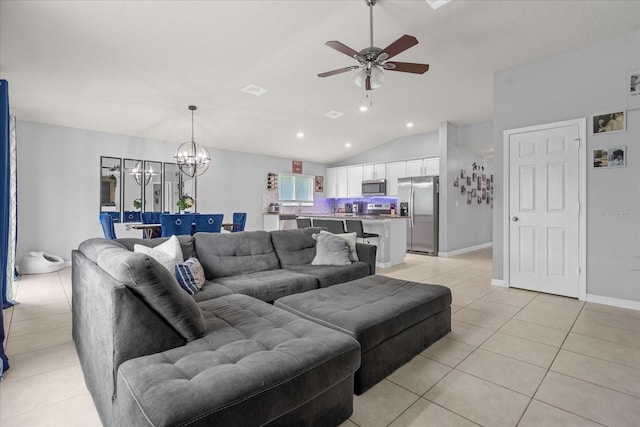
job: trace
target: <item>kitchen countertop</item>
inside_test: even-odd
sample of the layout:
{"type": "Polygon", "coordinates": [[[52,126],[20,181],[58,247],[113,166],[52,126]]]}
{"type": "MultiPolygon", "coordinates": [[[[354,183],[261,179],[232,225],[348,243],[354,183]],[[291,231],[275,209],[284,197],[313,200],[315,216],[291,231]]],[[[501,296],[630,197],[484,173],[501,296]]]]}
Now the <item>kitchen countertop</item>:
{"type": "Polygon", "coordinates": [[[298,217],[324,218],[337,219],[350,219],[373,220],[400,219],[407,219],[410,217],[405,216],[386,214],[373,215],[361,214],[353,215],[355,214],[339,213],[308,213],[306,214],[297,214],[298,217]]]}

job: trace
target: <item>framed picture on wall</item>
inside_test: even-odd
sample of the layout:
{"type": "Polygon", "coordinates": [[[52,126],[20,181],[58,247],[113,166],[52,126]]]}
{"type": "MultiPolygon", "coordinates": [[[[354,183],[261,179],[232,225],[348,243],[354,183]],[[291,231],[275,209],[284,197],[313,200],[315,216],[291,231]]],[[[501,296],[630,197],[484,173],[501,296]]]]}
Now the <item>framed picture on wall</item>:
{"type": "Polygon", "coordinates": [[[602,149],[593,149],[593,168],[609,168],[626,167],[626,146],[622,146],[620,147],[602,149]]]}
{"type": "Polygon", "coordinates": [[[324,192],[324,176],[315,176],[315,192],[324,192]]]}
{"type": "Polygon", "coordinates": [[[618,111],[604,114],[594,115],[592,118],[592,130],[593,134],[599,134],[612,132],[625,131],[626,129],[626,115],[624,110],[618,111]]]}

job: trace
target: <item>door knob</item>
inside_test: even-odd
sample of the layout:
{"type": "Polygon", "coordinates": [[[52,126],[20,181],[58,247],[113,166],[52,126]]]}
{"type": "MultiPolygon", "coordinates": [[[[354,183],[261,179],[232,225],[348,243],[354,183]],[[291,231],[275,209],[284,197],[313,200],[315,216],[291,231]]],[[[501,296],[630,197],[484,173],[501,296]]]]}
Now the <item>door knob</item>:
{"type": "Polygon", "coordinates": [[[518,217],[514,216],[513,218],[512,216],[512,221],[518,221],[518,217]]]}

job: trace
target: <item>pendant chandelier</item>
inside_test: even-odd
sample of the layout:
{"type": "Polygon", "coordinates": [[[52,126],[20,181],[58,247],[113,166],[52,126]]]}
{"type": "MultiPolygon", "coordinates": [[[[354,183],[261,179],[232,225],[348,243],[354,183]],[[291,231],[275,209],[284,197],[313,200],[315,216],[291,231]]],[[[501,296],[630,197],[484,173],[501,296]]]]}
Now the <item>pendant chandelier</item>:
{"type": "Polygon", "coordinates": [[[132,175],[138,185],[140,185],[144,182],[145,187],[149,183],[152,177],[157,175],[157,172],[153,170],[151,164],[147,163],[143,166],[143,161],[138,161],[133,169],[128,174],[132,175]]]}
{"type": "Polygon", "coordinates": [[[201,175],[208,169],[211,159],[209,154],[205,147],[197,144],[194,139],[194,111],[198,108],[192,105],[188,107],[192,115],[192,130],[191,141],[188,141],[180,145],[174,156],[179,169],[183,174],[192,178],[201,175]]]}

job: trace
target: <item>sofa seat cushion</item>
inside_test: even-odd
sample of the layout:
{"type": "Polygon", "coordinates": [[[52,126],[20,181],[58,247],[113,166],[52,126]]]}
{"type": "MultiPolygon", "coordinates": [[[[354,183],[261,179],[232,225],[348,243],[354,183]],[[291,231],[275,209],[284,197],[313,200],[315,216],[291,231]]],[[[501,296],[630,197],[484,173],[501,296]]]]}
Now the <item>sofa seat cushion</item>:
{"type": "Polygon", "coordinates": [[[279,269],[280,264],[273,247],[270,234],[265,231],[251,231],[239,233],[198,233],[194,234],[195,250],[205,272],[206,280],[214,280],[221,277],[227,277],[250,273],[279,269]]]}
{"type": "Polygon", "coordinates": [[[268,302],[272,302],[276,299],[290,294],[303,292],[318,288],[318,282],[315,277],[297,272],[280,269],[276,270],[266,271],[238,275],[229,277],[221,277],[214,280],[217,283],[231,290],[232,292],[251,296],[258,299],[268,302]]]}
{"type": "Polygon", "coordinates": [[[317,279],[321,288],[365,277],[370,274],[370,266],[366,263],[357,261],[347,265],[340,266],[318,265],[291,265],[284,267],[288,270],[295,272],[313,276],[317,279]]]}
{"type": "Polygon", "coordinates": [[[153,426],[179,425],[263,425],[312,399],[339,382],[349,378],[358,368],[360,361],[360,349],[357,341],[347,335],[306,320],[261,301],[242,295],[230,295],[199,303],[209,331],[205,336],[184,346],[159,353],[130,360],[122,364],[118,373],[118,401],[122,419],[127,419],[134,425],[145,423],[153,426]]]}
{"type": "Polygon", "coordinates": [[[203,286],[197,294],[192,295],[193,299],[197,302],[205,301],[207,300],[222,297],[220,296],[230,295],[234,293],[232,290],[225,286],[213,281],[205,281],[203,286]]]}

